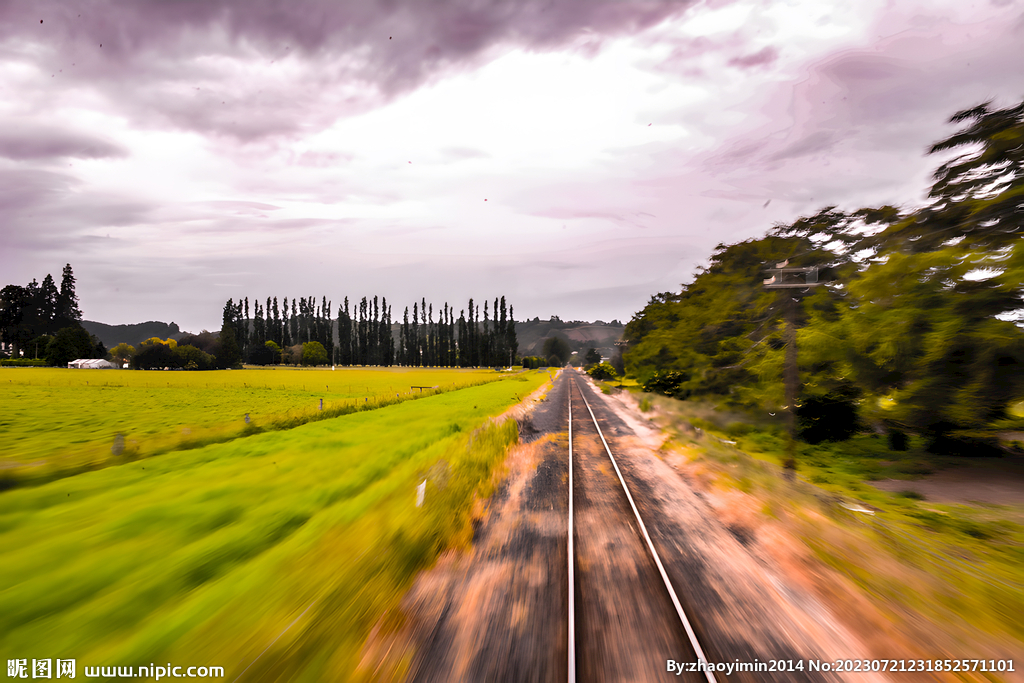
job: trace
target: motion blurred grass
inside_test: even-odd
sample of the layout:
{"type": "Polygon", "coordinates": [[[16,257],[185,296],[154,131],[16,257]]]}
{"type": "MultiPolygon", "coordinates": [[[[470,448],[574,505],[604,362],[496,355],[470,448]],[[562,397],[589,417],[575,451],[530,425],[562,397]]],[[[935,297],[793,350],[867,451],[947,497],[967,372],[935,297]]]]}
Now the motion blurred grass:
{"type": "Polygon", "coordinates": [[[903,492],[889,493],[869,485],[879,479],[915,479],[944,467],[971,464],[962,458],[940,457],[924,453],[922,440],[912,437],[908,451],[891,451],[883,437],[862,434],[842,443],[797,444],[798,481],[786,483],[778,466],[786,450],[781,426],[768,419],[718,411],[707,405],[645,394],[641,398],[659,409],[661,424],[669,429],[674,442],[710,468],[719,483],[760,499],[764,516],[775,520],[786,519],[820,560],[847,576],[897,616],[911,610],[954,628],[966,625],[975,631],[1007,635],[1024,642],[1024,534],[1020,511],[1004,506],[945,505],[903,492]],[[834,526],[827,530],[812,521],[806,510],[826,515],[834,526]],[[850,510],[867,505],[875,515],[850,510]]]}
{"type": "Polygon", "coordinates": [[[262,430],[287,428],[326,416],[425,395],[411,386],[439,387],[439,391],[478,384],[509,376],[489,370],[399,368],[322,370],[282,368],[200,372],[150,372],[123,370],[90,371],[49,368],[0,368],[0,403],[6,407],[0,417],[0,489],[25,482],[45,481],[133,458],[225,441],[262,430]],[[113,458],[111,447],[118,433],[124,436],[126,449],[121,458],[113,458]],[[324,413],[319,412],[319,399],[324,398],[324,413]],[[251,416],[249,426],[243,421],[246,412],[251,416]]]}
{"type": "Polygon", "coordinates": [[[518,377],[306,425],[89,472],[33,488],[16,489],[0,494],[0,650],[9,658],[77,658],[79,665],[131,665],[165,662],[224,666],[231,681],[251,664],[243,680],[340,681],[352,677],[360,647],[375,620],[396,604],[418,570],[430,564],[442,549],[471,539],[469,512],[474,492],[485,486],[492,468],[518,436],[514,420],[498,424],[489,420],[549,379],[545,372],[529,372],[518,377]],[[415,508],[416,485],[426,480],[425,505],[415,508]]]}

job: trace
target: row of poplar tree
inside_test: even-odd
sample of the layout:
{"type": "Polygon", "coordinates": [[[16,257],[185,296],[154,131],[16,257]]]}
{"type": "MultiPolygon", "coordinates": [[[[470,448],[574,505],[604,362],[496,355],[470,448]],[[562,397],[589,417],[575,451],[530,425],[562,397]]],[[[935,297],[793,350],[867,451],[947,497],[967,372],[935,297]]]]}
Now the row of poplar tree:
{"type": "Polygon", "coordinates": [[[401,323],[396,322],[386,298],[374,296],[350,303],[347,296],[338,308],[336,319],[331,318],[332,302],[323,296],[318,303],[315,297],[287,299],[267,298],[265,304],[258,300],[227,300],[223,312],[223,331],[231,330],[239,358],[251,364],[275,363],[277,350],[312,342],[321,344],[335,365],[350,365],[470,367],[508,365],[515,361],[518,345],[515,329],[514,312],[503,296],[484,302],[483,309],[471,299],[456,319],[454,308],[447,303],[435,310],[424,298],[405,309],[401,323]]]}

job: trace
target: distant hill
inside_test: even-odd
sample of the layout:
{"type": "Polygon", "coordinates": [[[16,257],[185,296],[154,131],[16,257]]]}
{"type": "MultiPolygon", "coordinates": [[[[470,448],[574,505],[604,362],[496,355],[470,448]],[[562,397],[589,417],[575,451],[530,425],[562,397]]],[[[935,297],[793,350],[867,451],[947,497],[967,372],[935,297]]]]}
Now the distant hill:
{"type": "Polygon", "coordinates": [[[526,356],[539,354],[546,338],[553,336],[560,336],[568,342],[572,350],[584,354],[590,348],[595,348],[604,356],[609,357],[613,355],[615,342],[621,339],[625,325],[616,320],[606,323],[600,320],[595,322],[575,321],[565,322],[554,316],[548,320],[535,319],[516,322],[516,332],[519,345],[519,353],[526,356]]]}
{"type": "Polygon", "coordinates": [[[162,339],[172,338],[176,340],[184,336],[175,322],[167,323],[155,321],[126,325],[110,325],[93,321],[82,321],[82,326],[91,334],[96,336],[108,349],[122,342],[135,346],[147,339],[154,337],[158,337],[162,339]]]}

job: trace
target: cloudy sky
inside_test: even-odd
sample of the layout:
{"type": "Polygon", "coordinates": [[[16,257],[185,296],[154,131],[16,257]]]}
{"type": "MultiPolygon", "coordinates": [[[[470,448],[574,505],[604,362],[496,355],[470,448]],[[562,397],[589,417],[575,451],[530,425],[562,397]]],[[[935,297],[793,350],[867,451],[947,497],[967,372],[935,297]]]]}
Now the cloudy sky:
{"type": "Polygon", "coordinates": [[[656,292],[679,289],[718,243],[743,240],[831,203],[845,208],[921,201],[936,159],[924,157],[925,148],[954,129],[944,122],[956,111],[990,99],[1003,106],[1024,98],[1024,0],[749,0],[698,2],[646,0],[3,0],[0,5],[0,284],[22,284],[73,263],[85,318],[114,324],[172,319],[187,330],[218,329],[222,305],[228,297],[385,295],[398,311],[421,297],[462,307],[468,297],[508,296],[519,317],[626,320],[656,292]]]}

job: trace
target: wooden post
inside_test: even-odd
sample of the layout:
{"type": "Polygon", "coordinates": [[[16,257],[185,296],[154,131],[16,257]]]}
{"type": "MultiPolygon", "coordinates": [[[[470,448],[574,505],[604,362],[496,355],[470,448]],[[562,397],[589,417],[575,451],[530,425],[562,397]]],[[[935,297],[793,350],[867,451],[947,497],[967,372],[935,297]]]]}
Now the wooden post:
{"type": "Polygon", "coordinates": [[[796,413],[799,396],[799,379],[797,341],[797,295],[812,288],[826,284],[818,281],[818,267],[788,267],[788,260],[764,271],[772,274],[771,278],[764,280],[764,288],[769,289],[781,289],[784,297],[785,339],[786,344],[784,368],[783,373],[786,408],[787,438],[786,453],[783,465],[788,475],[792,476],[796,469],[796,440],[797,424],[796,413]],[[803,282],[793,281],[801,275],[805,278],[803,282]]]}
{"type": "Polygon", "coordinates": [[[796,298],[788,292],[783,292],[786,299],[786,343],[784,377],[785,385],[785,399],[787,403],[787,412],[786,416],[788,431],[786,450],[786,458],[783,464],[786,470],[796,470],[795,454],[796,440],[796,413],[798,397],[798,388],[799,380],[798,371],[796,329],[797,323],[797,314],[796,298]]]}

